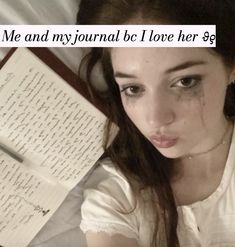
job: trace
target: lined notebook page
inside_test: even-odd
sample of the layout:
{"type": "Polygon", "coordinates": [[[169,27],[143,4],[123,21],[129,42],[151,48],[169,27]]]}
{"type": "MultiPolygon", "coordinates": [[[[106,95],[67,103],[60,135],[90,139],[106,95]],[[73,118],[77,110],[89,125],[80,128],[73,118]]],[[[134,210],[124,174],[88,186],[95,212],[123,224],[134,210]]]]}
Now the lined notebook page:
{"type": "Polygon", "coordinates": [[[35,172],[16,161],[1,151],[0,152],[0,244],[6,247],[24,247],[28,245],[31,240],[38,232],[41,228],[49,219],[61,203],[62,203],[68,192],[62,185],[46,181],[35,172]]]}
{"type": "Polygon", "coordinates": [[[103,134],[106,117],[79,94],[30,51],[24,48],[19,48],[11,56],[0,72],[0,142],[9,147],[25,159],[23,163],[18,162],[0,150],[0,245],[7,247],[25,247],[34,237],[48,220],[63,201],[68,193],[84,176],[92,167],[103,152],[102,146],[103,134]]]}
{"type": "Polygon", "coordinates": [[[26,158],[31,165],[45,174],[49,174],[57,179],[67,187],[72,188],[87,172],[103,152],[102,145],[104,126],[106,117],[67,84],[56,74],[27,49],[17,49],[15,53],[8,61],[7,66],[3,67],[0,76],[0,120],[1,124],[0,133],[0,138],[5,140],[15,150],[26,158]]]}

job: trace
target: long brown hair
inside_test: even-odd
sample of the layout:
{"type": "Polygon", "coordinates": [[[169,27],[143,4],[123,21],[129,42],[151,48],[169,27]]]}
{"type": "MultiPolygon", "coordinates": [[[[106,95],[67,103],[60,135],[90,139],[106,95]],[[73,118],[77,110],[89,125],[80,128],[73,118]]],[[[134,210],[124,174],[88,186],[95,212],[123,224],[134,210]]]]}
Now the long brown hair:
{"type": "MultiPolygon", "coordinates": [[[[171,160],[161,155],[140,132],[131,121],[125,112],[121,100],[119,90],[113,76],[113,71],[109,51],[103,48],[92,48],[91,51],[83,61],[82,67],[86,66],[86,86],[92,97],[105,105],[109,120],[106,134],[106,144],[108,141],[111,130],[110,126],[112,121],[116,123],[120,128],[118,134],[110,147],[106,147],[106,153],[117,167],[124,173],[131,183],[134,179],[144,188],[149,188],[152,193],[153,203],[156,203],[156,223],[153,238],[152,246],[162,246],[159,235],[163,227],[167,247],[176,247],[180,245],[177,236],[177,230],[178,217],[173,192],[170,183],[172,170],[171,167],[171,160]],[[104,92],[97,91],[90,80],[92,71],[98,61],[101,62],[103,75],[109,89],[104,92]],[[163,225],[160,225],[159,217],[162,219],[163,225]]],[[[123,0],[85,0],[81,2],[79,11],[77,17],[77,24],[121,24],[126,23],[130,20],[141,19],[143,23],[147,20],[165,21],[166,23],[179,24],[217,24],[217,47],[213,50],[223,58],[224,62],[228,65],[234,64],[235,46],[235,9],[233,0],[123,0]]],[[[235,115],[233,86],[229,86],[224,109],[225,114],[231,116],[235,115]]]]}

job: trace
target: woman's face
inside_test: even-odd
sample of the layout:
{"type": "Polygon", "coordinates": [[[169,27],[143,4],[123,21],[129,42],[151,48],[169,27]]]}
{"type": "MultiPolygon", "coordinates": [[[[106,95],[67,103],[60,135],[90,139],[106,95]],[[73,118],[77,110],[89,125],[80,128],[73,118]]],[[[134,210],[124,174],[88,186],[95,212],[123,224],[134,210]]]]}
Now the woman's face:
{"type": "Polygon", "coordinates": [[[119,86],[123,105],[126,112],[129,117],[146,138],[150,140],[157,150],[167,157],[172,158],[177,158],[205,151],[217,144],[221,139],[226,129],[227,123],[223,111],[226,89],[228,82],[232,80],[232,71],[225,67],[219,56],[216,55],[205,48],[113,48],[111,51],[111,58],[116,81],[119,86]]]}

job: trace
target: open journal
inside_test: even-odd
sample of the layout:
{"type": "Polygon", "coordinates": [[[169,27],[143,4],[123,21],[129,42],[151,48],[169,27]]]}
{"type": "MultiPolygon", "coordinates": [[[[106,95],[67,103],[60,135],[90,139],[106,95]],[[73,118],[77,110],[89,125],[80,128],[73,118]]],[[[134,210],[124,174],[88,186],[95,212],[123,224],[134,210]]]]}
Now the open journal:
{"type": "Polygon", "coordinates": [[[6,247],[26,247],[60,205],[70,191],[85,175],[103,153],[102,142],[104,127],[106,120],[105,115],[97,109],[46,64],[27,48],[17,48],[7,60],[0,72],[0,144],[12,152],[15,152],[20,159],[15,159],[5,151],[0,150],[0,245],[6,247]]]}

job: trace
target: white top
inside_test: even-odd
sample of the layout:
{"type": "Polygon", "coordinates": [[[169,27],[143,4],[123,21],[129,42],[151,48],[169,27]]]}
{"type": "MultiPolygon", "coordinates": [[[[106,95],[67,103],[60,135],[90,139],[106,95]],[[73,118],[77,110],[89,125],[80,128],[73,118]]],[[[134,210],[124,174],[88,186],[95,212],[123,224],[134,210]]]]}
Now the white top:
{"type": "MultiPolygon", "coordinates": [[[[150,247],[150,243],[152,238],[152,232],[154,223],[151,210],[148,206],[145,193],[145,199],[136,201],[136,199],[131,188],[126,179],[118,170],[116,170],[109,159],[104,159],[100,164],[89,179],[84,194],[84,202],[81,209],[82,215],[81,229],[85,232],[89,230],[96,232],[103,231],[112,235],[118,233],[130,238],[136,238],[140,247],[150,247]],[[129,214],[121,213],[131,211],[135,206],[135,209],[129,214]]],[[[231,145],[223,176],[219,186],[207,199],[185,206],[181,206],[177,208],[179,216],[178,235],[181,247],[206,247],[210,246],[217,247],[235,247],[235,176],[234,172],[235,162],[235,131],[234,131],[231,145]]]]}

